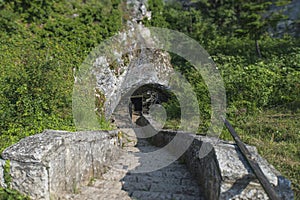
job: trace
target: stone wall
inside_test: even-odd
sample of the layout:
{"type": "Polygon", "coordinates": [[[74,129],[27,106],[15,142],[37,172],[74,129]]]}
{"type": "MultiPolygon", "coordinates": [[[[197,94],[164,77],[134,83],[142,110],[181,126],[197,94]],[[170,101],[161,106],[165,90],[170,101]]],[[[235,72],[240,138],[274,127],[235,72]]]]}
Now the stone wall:
{"type": "MultiPolygon", "coordinates": [[[[205,183],[212,188],[216,186],[215,195],[212,191],[208,193],[208,199],[217,199],[212,197],[217,194],[219,199],[268,199],[267,195],[255,176],[249,165],[241,153],[236,144],[230,142],[202,136],[195,136],[195,141],[185,155],[185,160],[192,172],[196,172],[197,176],[201,178],[204,174],[208,173],[210,175],[205,177],[204,183],[205,183]],[[196,152],[205,145],[208,146],[212,145],[212,150],[207,156],[203,157],[200,155],[193,157],[193,152],[196,152]],[[208,170],[208,172],[204,172],[202,170],[203,164],[211,168],[216,168],[213,170],[208,170]]],[[[276,189],[281,199],[293,199],[293,193],[290,181],[283,177],[281,175],[275,168],[259,155],[255,147],[251,146],[247,146],[252,155],[258,163],[263,172],[269,181],[276,189]]]]}
{"type": "Polygon", "coordinates": [[[6,186],[4,178],[4,171],[5,161],[1,159],[0,160],[0,187],[5,188],[6,186]]]}
{"type": "Polygon", "coordinates": [[[46,199],[44,200],[57,199],[65,192],[76,192],[81,185],[85,185],[93,178],[99,178],[114,159],[118,157],[119,153],[117,132],[113,131],[107,132],[103,131],[85,132],[80,132],[44,131],[43,133],[28,137],[8,148],[2,154],[3,160],[0,160],[0,185],[4,187],[3,170],[3,166],[6,160],[10,160],[10,174],[12,178],[11,187],[23,193],[28,195],[33,199],[46,199]]]}
{"type": "MultiPolygon", "coordinates": [[[[255,176],[253,172],[236,145],[231,142],[220,140],[217,138],[196,135],[189,133],[167,130],[155,131],[159,133],[154,135],[155,130],[153,127],[149,129],[151,119],[147,116],[147,119],[143,117],[138,120],[139,125],[146,127],[142,130],[152,132],[147,135],[153,135],[155,136],[149,138],[150,142],[154,145],[162,147],[170,143],[177,134],[184,134],[194,138],[193,142],[185,153],[180,158],[186,163],[190,171],[196,179],[205,196],[205,199],[211,200],[220,199],[233,199],[237,200],[241,199],[245,200],[246,199],[269,199],[267,195],[255,176]]],[[[255,147],[251,146],[247,146],[247,147],[261,168],[266,177],[276,189],[281,199],[293,199],[293,192],[291,188],[291,182],[285,178],[271,165],[259,155],[255,147]]]]}
{"type": "MultiPolygon", "coordinates": [[[[99,178],[119,155],[120,151],[117,131],[109,131],[80,132],[48,131],[32,136],[25,138],[16,144],[6,149],[2,154],[3,161],[0,158],[0,187],[6,187],[4,179],[4,170],[5,160],[10,160],[10,174],[12,178],[11,187],[23,193],[28,195],[33,199],[58,199],[68,193],[77,193],[80,186],[87,185],[92,178],[99,178]]],[[[207,200],[224,199],[269,199],[253,173],[251,169],[234,143],[220,140],[216,138],[207,137],[179,131],[163,130],[157,131],[149,122],[146,118],[142,117],[137,120],[137,124],[143,126],[142,128],[135,128],[137,137],[148,137],[150,142],[154,145],[162,147],[172,143],[179,134],[181,139],[173,145],[169,146],[168,150],[172,153],[176,154],[177,150],[187,145],[186,141],[192,141],[185,152],[177,157],[186,164],[189,170],[193,175],[198,183],[200,189],[207,200]]],[[[256,148],[252,146],[247,146],[253,156],[259,164],[270,183],[274,185],[281,199],[289,200],[293,198],[293,194],[290,181],[285,178],[272,166],[258,154],[256,148]]]]}

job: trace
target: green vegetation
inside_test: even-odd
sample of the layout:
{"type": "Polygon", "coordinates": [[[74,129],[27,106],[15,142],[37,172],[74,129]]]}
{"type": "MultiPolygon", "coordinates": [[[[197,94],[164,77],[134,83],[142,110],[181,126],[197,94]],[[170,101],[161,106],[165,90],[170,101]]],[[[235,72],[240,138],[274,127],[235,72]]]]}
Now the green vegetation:
{"type": "Polygon", "coordinates": [[[3,176],[4,180],[4,181],[8,188],[9,187],[10,187],[11,182],[10,169],[10,161],[8,160],[6,160],[4,167],[4,178],[3,176]]]}
{"type": "MultiPolygon", "coordinates": [[[[280,19],[284,18],[281,12],[271,13],[264,15],[272,1],[266,1],[262,4],[258,1],[244,1],[235,5],[233,1],[195,0],[193,6],[184,8],[179,4],[174,2],[162,5],[164,9],[155,6],[153,12],[162,12],[159,23],[168,28],[175,29],[185,33],[196,40],[207,50],[214,60],[223,78],[226,90],[228,108],[227,113],[228,120],[232,123],[244,142],[257,146],[260,153],[282,173],[291,180],[296,199],[300,199],[300,127],[299,123],[300,109],[300,39],[287,35],[281,38],[272,38],[266,30],[273,25],[280,19]]],[[[176,69],[182,72],[194,87],[199,103],[201,123],[199,129],[199,133],[205,133],[210,124],[210,100],[207,88],[200,75],[184,60],[172,55],[172,62],[176,69]]],[[[168,115],[168,119],[165,128],[179,128],[180,107],[175,97],[165,105],[168,115]]],[[[220,138],[232,140],[230,133],[224,128],[220,138]]],[[[275,1],[276,4],[286,4],[288,1],[275,1]]],[[[149,25],[155,25],[156,21],[152,21],[149,25]]]]}
{"type": "Polygon", "coordinates": [[[0,151],[24,137],[41,132],[45,129],[60,129],[74,131],[72,112],[73,68],[77,68],[91,49],[104,39],[113,35],[122,28],[122,17],[121,2],[116,0],[112,1],[81,1],[77,0],[69,1],[61,1],[51,0],[37,1],[17,0],[11,1],[1,0],[0,5],[0,53],[0,122],[0,151]]]}
{"type": "Polygon", "coordinates": [[[0,200],[30,200],[30,198],[19,193],[18,191],[9,189],[7,188],[1,188],[0,186],[0,200]]]}
{"type": "MultiPolygon", "coordinates": [[[[300,154],[299,150],[300,142],[300,39],[287,35],[280,38],[272,38],[267,30],[283,17],[280,12],[270,13],[264,15],[273,1],[245,0],[237,4],[229,0],[220,1],[212,0],[193,0],[193,7],[183,8],[181,4],[174,2],[167,4],[160,0],[148,0],[149,7],[152,12],[152,20],[143,22],[148,26],[164,27],[177,30],[186,34],[198,41],[209,53],[216,63],[224,80],[228,104],[228,118],[244,141],[258,147],[259,151],[264,157],[293,182],[296,199],[300,199],[300,154]]],[[[116,0],[0,0],[0,152],[22,138],[49,129],[75,130],[72,114],[73,68],[77,69],[93,47],[122,29],[124,21],[129,18],[129,13],[125,11],[126,1],[116,0]]],[[[194,87],[199,101],[199,109],[202,114],[199,132],[204,133],[210,125],[210,99],[207,88],[200,75],[184,60],[172,55],[172,62],[175,68],[182,72],[194,87]]],[[[173,99],[165,105],[169,119],[167,126],[173,128],[177,126],[180,109],[177,101],[173,99]]],[[[17,192],[0,188],[0,199],[22,199],[17,192]]],[[[112,126],[100,117],[99,122],[107,130],[112,126]]],[[[220,137],[224,139],[232,139],[225,129],[220,137]]],[[[100,107],[104,102],[100,93],[96,103],[100,107]]],[[[276,0],[276,4],[286,4],[287,0],[276,0]]]]}
{"type": "MultiPolygon", "coordinates": [[[[84,1],[78,0],[0,0],[0,117],[0,152],[22,138],[31,135],[41,132],[45,129],[57,129],[75,131],[72,113],[73,69],[78,68],[91,49],[105,39],[113,35],[123,27],[122,16],[122,2],[118,0],[105,1],[91,0],[84,1]]],[[[18,192],[8,189],[0,188],[0,199],[22,199],[18,192]]],[[[109,124],[101,118],[99,122],[104,124],[106,128],[110,128],[109,124]]]]}

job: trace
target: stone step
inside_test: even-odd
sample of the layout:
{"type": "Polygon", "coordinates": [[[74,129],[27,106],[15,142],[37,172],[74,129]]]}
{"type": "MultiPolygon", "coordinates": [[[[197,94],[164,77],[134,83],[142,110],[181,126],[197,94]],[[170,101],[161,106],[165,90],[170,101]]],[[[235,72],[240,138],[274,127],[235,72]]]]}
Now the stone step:
{"type": "Polygon", "coordinates": [[[170,178],[180,179],[185,178],[191,179],[193,178],[191,174],[188,171],[181,168],[177,169],[177,170],[169,168],[165,169],[161,169],[156,171],[146,173],[142,173],[143,176],[157,177],[170,178]]]}
{"type": "Polygon", "coordinates": [[[194,180],[187,178],[175,178],[171,177],[169,178],[159,177],[146,176],[142,174],[133,174],[131,175],[126,175],[122,180],[122,181],[127,182],[132,182],[141,183],[145,182],[156,183],[164,184],[181,185],[187,185],[195,187],[198,187],[198,185],[194,180]]]}
{"type": "MultiPolygon", "coordinates": [[[[144,191],[140,190],[131,192],[132,191],[127,191],[121,190],[111,187],[98,188],[90,186],[88,187],[83,187],[82,190],[84,191],[77,195],[73,195],[68,198],[64,198],[67,200],[96,200],[100,199],[107,200],[120,200],[118,199],[127,200],[162,200],[169,200],[167,199],[174,200],[202,200],[199,194],[195,194],[191,195],[187,192],[183,193],[176,193],[168,191],[169,190],[157,192],[158,191],[144,191]]],[[[113,182],[111,184],[114,186],[113,182]]],[[[108,186],[109,184],[105,185],[108,186]]]]}
{"type": "Polygon", "coordinates": [[[158,171],[173,172],[179,172],[183,174],[186,174],[184,173],[189,172],[185,165],[181,164],[180,163],[176,161],[177,162],[174,162],[171,164],[165,167],[158,170],[158,171]]]}
{"type": "Polygon", "coordinates": [[[180,194],[176,194],[165,192],[156,192],[140,191],[136,191],[132,193],[131,198],[137,200],[204,200],[202,197],[198,196],[184,195],[180,194]]]}
{"type": "Polygon", "coordinates": [[[72,194],[67,195],[63,198],[60,200],[120,200],[118,199],[127,200],[131,200],[131,198],[129,194],[125,191],[119,190],[120,189],[106,188],[98,188],[90,186],[88,187],[82,187],[80,193],[78,194],[72,194]]]}
{"type": "Polygon", "coordinates": [[[191,196],[195,195],[198,196],[200,195],[200,192],[198,187],[192,187],[187,185],[183,185],[163,184],[159,183],[143,182],[139,183],[129,182],[125,182],[123,185],[122,189],[128,192],[140,191],[159,192],[166,192],[174,194],[190,195],[191,196]]]}
{"type": "Polygon", "coordinates": [[[117,191],[106,191],[100,190],[98,191],[93,193],[89,193],[85,195],[80,195],[80,197],[76,197],[71,200],[132,200],[132,199],[127,193],[125,194],[121,193],[117,191]]]}
{"type": "Polygon", "coordinates": [[[97,180],[89,187],[92,187],[104,190],[109,188],[111,190],[119,190],[119,191],[121,190],[123,186],[122,182],[117,181],[101,180],[97,180]]]}
{"type": "Polygon", "coordinates": [[[200,194],[199,188],[197,187],[192,187],[188,185],[182,185],[164,184],[157,184],[153,183],[152,185],[151,183],[150,191],[153,192],[169,192],[174,194],[193,195],[199,196],[200,194]]]}
{"type": "Polygon", "coordinates": [[[127,172],[126,170],[114,170],[112,169],[110,170],[106,173],[102,175],[102,177],[104,180],[111,181],[117,181],[121,179],[126,176],[127,172]]]}

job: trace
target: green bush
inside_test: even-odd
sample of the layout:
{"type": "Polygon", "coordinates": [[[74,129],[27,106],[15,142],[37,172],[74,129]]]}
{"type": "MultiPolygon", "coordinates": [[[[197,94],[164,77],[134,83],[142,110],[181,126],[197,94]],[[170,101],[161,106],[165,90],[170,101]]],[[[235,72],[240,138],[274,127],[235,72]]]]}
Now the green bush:
{"type": "MultiPolygon", "coordinates": [[[[24,137],[41,132],[45,129],[62,129],[71,131],[75,130],[72,113],[73,69],[78,67],[93,47],[106,38],[111,36],[121,29],[122,25],[120,1],[106,1],[102,2],[92,1],[83,2],[78,0],[70,1],[37,1],[15,0],[13,1],[1,1],[0,8],[1,23],[0,46],[0,118],[0,151],[24,137]]],[[[103,119],[100,123],[104,124],[103,119]]]]}
{"type": "Polygon", "coordinates": [[[22,194],[15,190],[5,188],[1,188],[0,186],[0,200],[30,200],[30,198],[29,197],[22,194]]]}

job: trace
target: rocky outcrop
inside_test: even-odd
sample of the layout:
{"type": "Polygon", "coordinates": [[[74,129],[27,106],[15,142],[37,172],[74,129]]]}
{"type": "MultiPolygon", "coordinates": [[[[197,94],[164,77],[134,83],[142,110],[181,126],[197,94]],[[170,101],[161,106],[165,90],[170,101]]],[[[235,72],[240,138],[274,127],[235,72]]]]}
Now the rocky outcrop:
{"type": "MultiPolygon", "coordinates": [[[[173,69],[170,63],[170,57],[168,53],[158,48],[159,44],[156,44],[155,37],[151,35],[151,31],[145,27],[140,22],[145,18],[150,19],[152,13],[146,10],[146,1],[142,0],[128,0],[127,3],[130,18],[127,22],[125,30],[101,44],[88,56],[79,69],[74,87],[75,91],[73,95],[73,104],[74,108],[84,107],[85,102],[80,101],[86,97],[94,100],[94,96],[79,96],[84,93],[90,94],[94,92],[99,103],[98,108],[90,103],[100,115],[105,115],[106,119],[109,119],[117,108],[117,106],[125,104],[128,107],[130,97],[133,92],[140,87],[146,84],[158,84],[167,86],[173,69]],[[95,92],[90,89],[95,87],[95,92]]],[[[76,127],[83,130],[87,130],[82,118],[84,111],[74,112],[76,127]]],[[[85,115],[90,116],[94,114],[91,107],[88,112],[92,112],[85,115]]]]}
{"type": "Polygon", "coordinates": [[[149,42],[150,35],[146,28],[141,25],[136,24],[128,31],[123,33],[122,38],[116,38],[116,43],[123,44],[125,45],[121,47],[119,46],[112,49],[115,58],[108,59],[107,56],[101,56],[97,58],[94,64],[93,71],[96,77],[97,82],[96,87],[104,94],[105,98],[104,109],[106,118],[109,118],[115,110],[121,99],[129,99],[133,92],[140,87],[146,84],[153,84],[168,85],[169,76],[173,70],[170,63],[170,57],[167,53],[160,50],[150,48],[149,44],[145,44],[145,41],[149,42]],[[144,38],[149,37],[148,40],[144,38]]]}
{"type": "Polygon", "coordinates": [[[296,37],[300,37],[300,11],[300,1],[296,0],[292,0],[289,4],[280,7],[274,6],[271,9],[271,11],[275,11],[283,10],[283,14],[286,16],[286,19],[284,19],[280,20],[274,30],[270,30],[273,35],[277,37],[282,37],[283,35],[287,33],[291,35],[296,37]]]}
{"type": "Polygon", "coordinates": [[[130,13],[131,20],[135,22],[140,22],[145,19],[150,20],[151,18],[151,11],[148,11],[147,8],[147,0],[127,0],[127,6],[130,13]]]}
{"type": "MultiPolygon", "coordinates": [[[[81,185],[85,185],[93,178],[100,177],[113,160],[118,157],[118,140],[116,131],[108,132],[103,131],[87,132],[75,132],[75,133],[60,131],[47,131],[24,139],[12,146],[6,149],[2,154],[3,159],[10,160],[10,175],[12,179],[10,184],[12,188],[30,196],[33,199],[46,199],[44,200],[57,199],[63,192],[75,192],[81,185]]],[[[0,178],[2,170],[0,166],[0,178]]]]}

